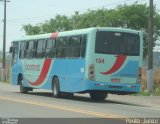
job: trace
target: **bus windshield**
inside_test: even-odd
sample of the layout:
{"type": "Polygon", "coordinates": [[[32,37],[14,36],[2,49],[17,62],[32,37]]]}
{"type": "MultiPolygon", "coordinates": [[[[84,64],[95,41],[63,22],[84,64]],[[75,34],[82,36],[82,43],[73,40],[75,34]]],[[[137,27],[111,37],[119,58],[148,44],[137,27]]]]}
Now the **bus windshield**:
{"type": "Polygon", "coordinates": [[[95,53],[106,54],[122,55],[135,56],[139,56],[140,48],[140,38],[138,34],[129,33],[121,32],[101,31],[97,31],[96,36],[96,42],[95,49],[95,53]]]}

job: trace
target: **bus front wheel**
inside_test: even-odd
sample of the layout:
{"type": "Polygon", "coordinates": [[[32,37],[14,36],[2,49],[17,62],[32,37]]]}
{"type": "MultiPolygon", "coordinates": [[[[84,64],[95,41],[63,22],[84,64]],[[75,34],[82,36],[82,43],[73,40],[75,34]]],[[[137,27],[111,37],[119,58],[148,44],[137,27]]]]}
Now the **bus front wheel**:
{"type": "Polygon", "coordinates": [[[25,88],[23,84],[23,80],[22,76],[19,80],[20,89],[20,93],[28,93],[28,91],[26,87],[25,88]]]}
{"type": "Polygon", "coordinates": [[[60,92],[60,88],[59,81],[58,77],[55,77],[52,82],[52,91],[53,97],[57,98],[60,97],[61,93],[60,92]]]}
{"type": "Polygon", "coordinates": [[[108,95],[108,93],[102,92],[94,91],[89,93],[92,100],[99,100],[97,101],[105,100],[105,99],[108,95]]]}

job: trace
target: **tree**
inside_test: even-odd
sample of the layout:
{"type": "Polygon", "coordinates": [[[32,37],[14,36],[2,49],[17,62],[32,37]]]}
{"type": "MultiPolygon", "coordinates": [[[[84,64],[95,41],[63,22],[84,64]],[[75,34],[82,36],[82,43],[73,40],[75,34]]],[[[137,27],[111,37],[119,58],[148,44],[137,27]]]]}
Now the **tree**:
{"type": "MultiPolygon", "coordinates": [[[[147,50],[148,44],[147,40],[148,24],[148,8],[146,4],[141,4],[135,3],[131,5],[126,5],[126,4],[118,6],[117,8],[109,10],[104,8],[96,10],[89,10],[81,14],[80,14],[77,10],[73,16],[68,17],[64,15],[58,15],[48,21],[43,22],[45,23],[38,24],[35,26],[30,25],[32,24],[25,25],[23,26],[23,30],[25,30],[26,34],[29,35],[37,34],[42,33],[48,33],[58,31],[63,31],[77,29],[92,27],[117,27],[128,28],[138,30],[142,30],[144,33],[144,58],[147,54],[147,50]]],[[[160,14],[154,10],[154,41],[158,40],[157,39],[160,35],[160,14]]]]}
{"type": "Polygon", "coordinates": [[[36,25],[34,26],[30,24],[26,24],[28,25],[23,25],[23,30],[25,30],[26,34],[26,35],[30,35],[41,34],[41,30],[40,26],[36,25]]]}
{"type": "Polygon", "coordinates": [[[65,31],[73,29],[72,28],[70,20],[67,16],[63,15],[62,16],[60,15],[55,15],[57,16],[53,19],[48,20],[50,21],[44,21],[46,22],[42,24],[41,27],[43,33],[46,33],[60,31],[65,31]]]}

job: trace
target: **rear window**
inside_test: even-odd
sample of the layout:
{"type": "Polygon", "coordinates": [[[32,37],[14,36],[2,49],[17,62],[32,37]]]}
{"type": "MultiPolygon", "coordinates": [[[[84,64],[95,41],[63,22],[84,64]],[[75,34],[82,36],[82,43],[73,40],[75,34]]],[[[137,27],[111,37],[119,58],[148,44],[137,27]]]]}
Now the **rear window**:
{"type": "Polygon", "coordinates": [[[140,46],[140,38],[138,34],[129,33],[119,32],[110,32],[102,31],[98,31],[96,34],[96,42],[95,51],[96,53],[105,54],[111,54],[122,55],[135,56],[139,56],[140,46]]]}

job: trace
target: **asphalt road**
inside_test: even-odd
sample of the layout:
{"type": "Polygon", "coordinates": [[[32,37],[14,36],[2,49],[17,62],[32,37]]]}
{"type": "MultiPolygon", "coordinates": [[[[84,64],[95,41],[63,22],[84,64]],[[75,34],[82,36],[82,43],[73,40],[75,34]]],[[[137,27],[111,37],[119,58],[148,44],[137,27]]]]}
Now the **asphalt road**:
{"type": "MultiPolygon", "coordinates": [[[[113,118],[120,121],[123,118],[156,118],[160,118],[160,97],[156,97],[152,96],[151,97],[131,96],[125,96],[109,95],[107,99],[104,101],[99,102],[95,102],[91,101],[89,95],[84,94],[80,95],[76,93],[74,97],[66,98],[68,97],[57,98],[53,98],[50,92],[52,91],[40,90],[33,90],[35,91],[28,93],[30,94],[20,94],[19,91],[19,87],[17,86],[11,86],[10,84],[2,83],[0,81],[0,118],[56,118],[102,118],[104,119],[109,118],[113,118]]],[[[97,121],[93,119],[92,123],[97,121]]],[[[83,122],[83,119],[78,122],[83,122]]],[[[66,123],[66,120],[62,121],[66,123]]],[[[159,123],[160,123],[160,119],[159,119],[159,123]]],[[[75,122],[77,122],[76,119],[75,122]]]]}

